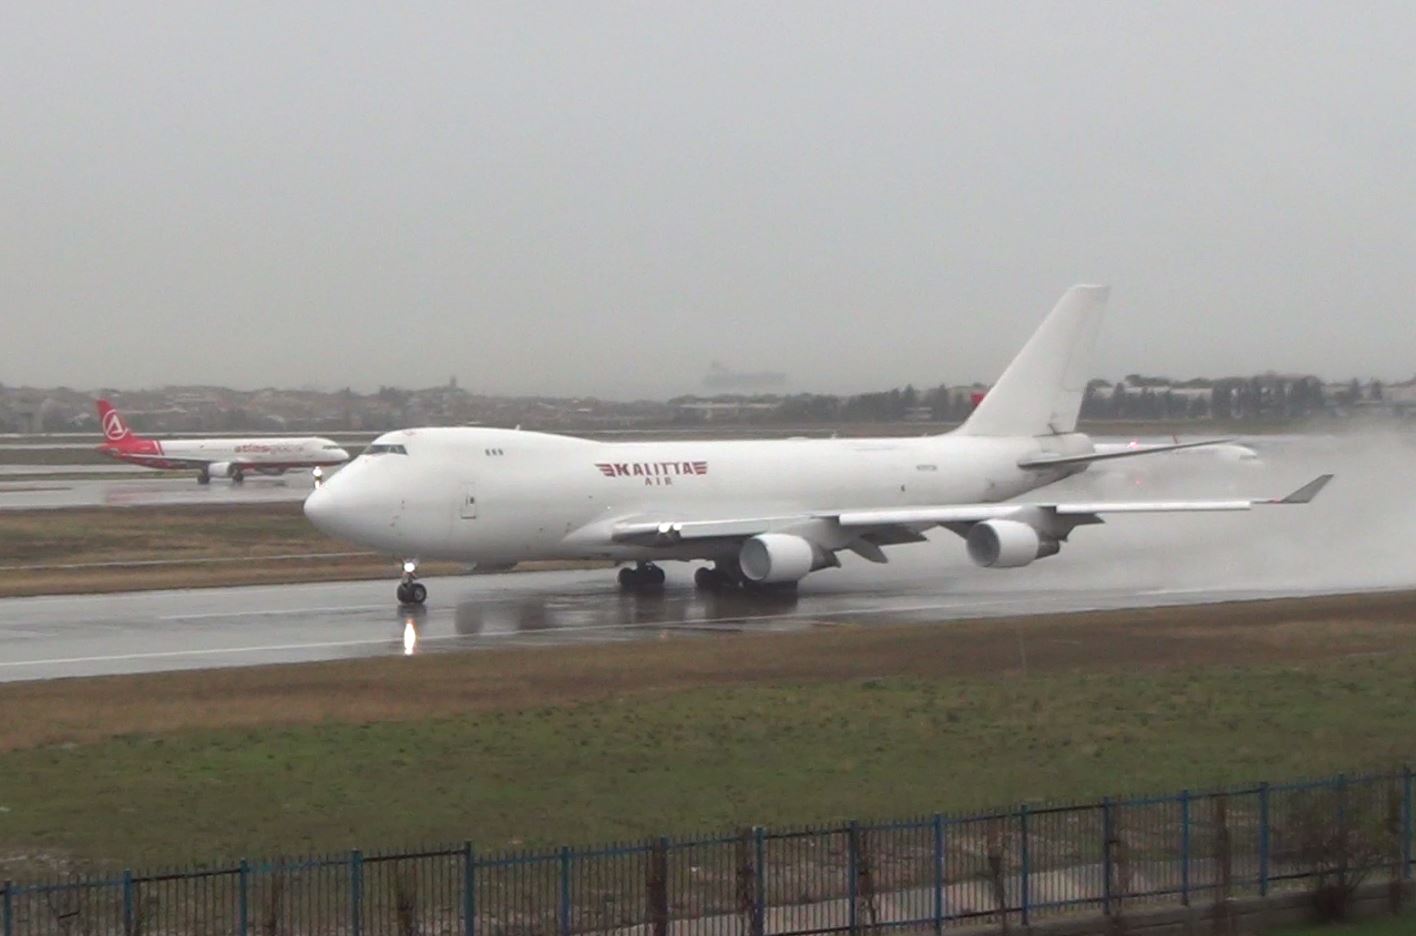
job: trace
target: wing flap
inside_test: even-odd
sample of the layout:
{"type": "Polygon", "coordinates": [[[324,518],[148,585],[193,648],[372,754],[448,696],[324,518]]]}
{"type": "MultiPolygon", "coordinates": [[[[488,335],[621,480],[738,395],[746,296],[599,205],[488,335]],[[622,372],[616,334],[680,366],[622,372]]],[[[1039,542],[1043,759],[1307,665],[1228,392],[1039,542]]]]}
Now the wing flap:
{"type": "Polygon", "coordinates": [[[699,521],[632,521],[615,524],[609,536],[613,542],[652,545],[668,545],[685,540],[750,537],[788,523],[799,523],[813,518],[804,515],[782,517],[743,518],[699,521]]]}

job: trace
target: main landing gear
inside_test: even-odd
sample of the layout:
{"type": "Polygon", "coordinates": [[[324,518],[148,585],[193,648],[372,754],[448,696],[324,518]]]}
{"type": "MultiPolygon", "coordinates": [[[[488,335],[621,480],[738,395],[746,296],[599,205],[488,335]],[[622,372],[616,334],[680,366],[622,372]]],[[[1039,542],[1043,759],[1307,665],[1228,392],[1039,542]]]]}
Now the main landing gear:
{"type": "Polygon", "coordinates": [[[656,565],[650,562],[640,562],[633,568],[623,567],[619,570],[618,579],[621,590],[627,592],[642,592],[656,590],[662,587],[666,578],[664,571],[656,565]]]}
{"type": "Polygon", "coordinates": [[[199,485],[209,485],[211,480],[208,472],[204,469],[198,473],[196,480],[199,485]]]}
{"type": "Polygon", "coordinates": [[[424,585],[416,581],[416,570],[417,564],[415,560],[406,560],[402,565],[403,573],[402,578],[396,590],[396,597],[401,606],[420,606],[424,604],[427,598],[427,590],[424,585]]]}
{"type": "Polygon", "coordinates": [[[715,592],[738,587],[738,581],[725,570],[716,565],[712,567],[702,566],[695,570],[694,577],[694,584],[699,591],[715,592]]]}
{"type": "Polygon", "coordinates": [[[728,562],[718,561],[712,567],[702,566],[695,570],[694,583],[698,590],[711,593],[732,593],[736,592],[757,595],[773,595],[788,596],[795,595],[798,583],[794,581],[767,584],[753,582],[744,576],[736,560],[728,562]]]}

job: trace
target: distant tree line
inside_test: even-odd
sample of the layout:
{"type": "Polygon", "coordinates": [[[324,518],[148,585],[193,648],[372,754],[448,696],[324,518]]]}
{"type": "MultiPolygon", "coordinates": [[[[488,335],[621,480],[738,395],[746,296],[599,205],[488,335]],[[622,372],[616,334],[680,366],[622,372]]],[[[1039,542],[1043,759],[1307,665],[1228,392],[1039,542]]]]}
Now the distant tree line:
{"type": "MultiPolygon", "coordinates": [[[[1385,399],[1381,381],[1364,384],[1355,379],[1340,391],[1331,392],[1318,377],[1268,374],[1247,377],[1197,378],[1180,381],[1161,376],[1130,374],[1114,383],[1098,378],[1087,383],[1080,416],[1089,420],[1193,420],[1278,421],[1303,419],[1339,407],[1385,399]]],[[[815,394],[683,397],[668,401],[672,405],[700,402],[729,406],[734,403],[752,404],[752,411],[740,414],[743,420],[761,422],[822,423],[859,421],[884,422],[912,419],[954,423],[965,420],[974,407],[974,397],[986,389],[941,385],[920,391],[912,385],[890,390],[849,395],[815,394]]],[[[681,413],[684,421],[702,418],[691,411],[681,413]]]]}

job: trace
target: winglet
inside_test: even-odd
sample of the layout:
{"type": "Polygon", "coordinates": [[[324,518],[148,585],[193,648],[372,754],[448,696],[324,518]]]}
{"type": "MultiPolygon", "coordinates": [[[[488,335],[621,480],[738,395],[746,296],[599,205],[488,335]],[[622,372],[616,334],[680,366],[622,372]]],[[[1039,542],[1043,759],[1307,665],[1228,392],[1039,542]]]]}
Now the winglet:
{"type": "Polygon", "coordinates": [[[1268,501],[1268,503],[1281,504],[1306,504],[1312,501],[1318,494],[1335,476],[1331,474],[1325,474],[1319,476],[1283,498],[1268,501]]]}

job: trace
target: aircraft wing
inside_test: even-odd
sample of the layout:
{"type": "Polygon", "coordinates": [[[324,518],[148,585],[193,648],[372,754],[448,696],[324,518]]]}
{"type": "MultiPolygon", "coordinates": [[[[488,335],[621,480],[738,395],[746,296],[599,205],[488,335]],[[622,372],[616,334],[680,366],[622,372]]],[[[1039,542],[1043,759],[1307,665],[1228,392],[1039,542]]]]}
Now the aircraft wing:
{"type": "Polygon", "coordinates": [[[1039,510],[1063,517],[1098,517],[1110,513],[1212,512],[1248,510],[1256,506],[1305,504],[1310,502],[1332,478],[1331,473],[1316,478],[1286,496],[1273,498],[1220,500],[1083,502],[1035,503],[1011,503],[953,507],[897,508],[844,512],[837,517],[842,526],[864,526],[893,523],[930,523],[934,524],[963,523],[1006,517],[1030,510],[1039,510]]]}
{"type": "Polygon", "coordinates": [[[1306,504],[1312,501],[1333,476],[1326,473],[1283,497],[1221,500],[1082,502],[1020,502],[887,508],[697,521],[691,520],[628,521],[613,525],[610,538],[615,542],[668,546],[688,540],[717,539],[743,539],[763,533],[799,531],[811,539],[824,533],[842,539],[840,546],[823,542],[833,548],[851,548],[852,538],[878,532],[877,543],[918,541],[922,530],[935,526],[964,528],[985,520],[1014,518],[1040,525],[1062,536],[1078,525],[1101,523],[1105,514],[1245,511],[1258,506],[1306,504]]]}
{"type": "Polygon", "coordinates": [[[163,466],[174,465],[186,468],[204,468],[213,463],[211,459],[199,459],[176,457],[169,455],[153,453],[141,453],[123,452],[122,460],[136,463],[149,462],[157,463],[163,466]]]}

